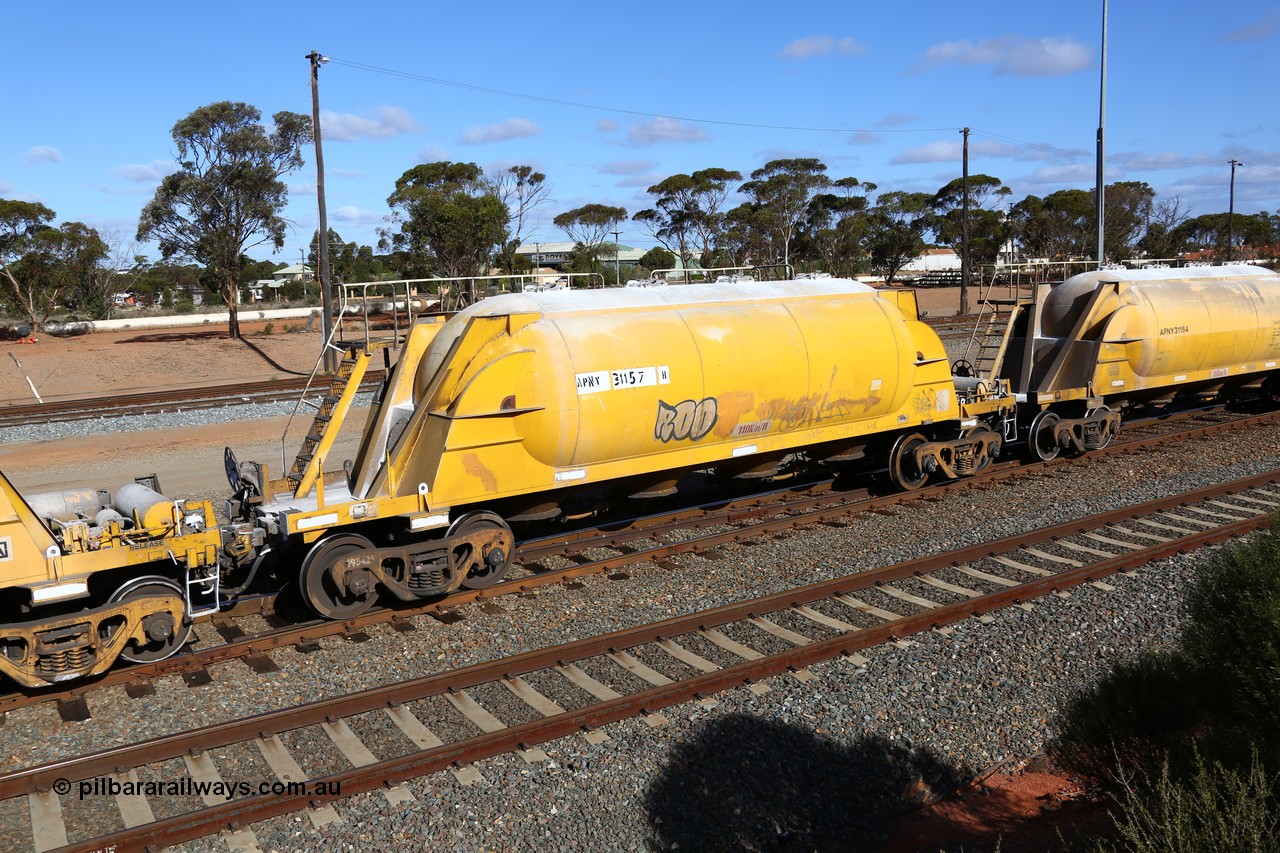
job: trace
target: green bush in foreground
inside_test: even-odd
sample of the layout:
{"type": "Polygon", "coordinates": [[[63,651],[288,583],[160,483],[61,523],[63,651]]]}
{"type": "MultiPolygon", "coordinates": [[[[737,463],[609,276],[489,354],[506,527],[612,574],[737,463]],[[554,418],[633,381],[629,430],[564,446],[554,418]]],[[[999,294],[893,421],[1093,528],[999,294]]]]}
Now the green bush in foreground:
{"type": "Polygon", "coordinates": [[[1273,769],[1280,768],[1280,533],[1274,524],[1268,531],[1225,548],[1199,571],[1187,598],[1187,621],[1181,646],[1170,650],[1140,652],[1135,659],[1119,664],[1096,684],[1078,694],[1054,721],[1059,734],[1048,751],[1063,766],[1104,781],[1123,810],[1116,822],[1120,845],[1102,850],[1277,851],[1278,781],[1273,769]]]}
{"type": "Polygon", "coordinates": [[[1280,851],[1280,840],[1271,789],[1273,784],[1255,758],[1243,771],[1231,770],[1216,762],[1208,764],[1197,755],[1188,776],[1175,780],[1166,761],[1155,776],[1120,776],[1122,790],[1118,799],[1123,812],[1115,818],[1117,839],[1098,842],[1095,849],[1102,852],[1167,853],[1171,851],[1203,851],[1207,853],[1226,853],[1230,851],[1280,851]]]}

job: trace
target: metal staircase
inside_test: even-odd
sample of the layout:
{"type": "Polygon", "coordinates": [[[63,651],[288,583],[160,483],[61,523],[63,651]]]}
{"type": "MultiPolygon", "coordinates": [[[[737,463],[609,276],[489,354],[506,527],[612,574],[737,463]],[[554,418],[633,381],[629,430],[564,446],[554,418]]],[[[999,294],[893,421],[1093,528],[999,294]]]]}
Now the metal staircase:
{"type": "Polygon", "coordinates": [[[416,313],[410,282],[339,284],[341,296],[337,321],[281,437],[281,462],[285,466],[285,449],[290,427],[303,404],[317,408],[311,424],[285,476],[297,498],[305,496],[323,476],[324,464],[351,409],[375,352],[395,349],[402,343],[416,313]],[[391,330],[375,335],[369,318],[371,305],[385,306],[390,303],[391,330]],[[307,400],[314,385],[327,380],[328,385],[317,406],[307,400]],[[336,353],[341,357],[331,374],[324,371],[325,354],[336,353]],[[403,286],[404,292],[399,294],[396,286],[403,286]],[[344,332],[351,337],[343,340],[344,332]]]}
{"type": "Polygon", "coordinates": [[[953,363],[953,374],[960,376],[969,376],[988,381],[996,378],[1004,359],[1016,318],[1027,301],[1019,298],[991,298],[991,292],[994,287],[994,279],[982,294],[979,311],[962,357],[953,363]]]}
{"type": "Polygon", "coordinates": [[[323,462],[334,441],[343,421],[350,410],[374,352],[391,345],[391,339],[350,344],[330,344],[330,348],[343,354],[335,371],[329,378],[329,386],[321,400],[311,425],[286,476],[294,488],[295,497],[306,494],[321,474],[323,462]]]}

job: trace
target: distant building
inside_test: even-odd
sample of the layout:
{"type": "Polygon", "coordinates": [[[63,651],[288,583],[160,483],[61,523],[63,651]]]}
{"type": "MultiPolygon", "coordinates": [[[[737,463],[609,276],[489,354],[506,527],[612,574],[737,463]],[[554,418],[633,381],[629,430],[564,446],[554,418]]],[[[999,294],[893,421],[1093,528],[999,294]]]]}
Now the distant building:
{"type": "Polygon", "coordinates": [[[950,248],[931,248],[901,267],[901,272],[931,272],[957,270],[961,270],[961,258],[950,248]]]}
{"type": "Polygon", "coordinates": [[[272,279],[278,282],[289,281],[309,281],[315,278],[314,272],[309,266],[302,264],[293,264],[275,271],[272,275],[272,279]]]}
{"type": "MultiPolygon", "coordinates": [[[[520,244],[516,249],[514,254],[529,260],[532,266],[558,269],[568,263],[570,255],[577,244],[573,242],[541,242],[520,244]]],[[[618,264],[637,264],[647,251],[619,244],[616,260],[618,264]]],[[[599,259],[602,264],[611,269],[615,262],[615,255],[610,245],[601,252],[599,259]]]]}

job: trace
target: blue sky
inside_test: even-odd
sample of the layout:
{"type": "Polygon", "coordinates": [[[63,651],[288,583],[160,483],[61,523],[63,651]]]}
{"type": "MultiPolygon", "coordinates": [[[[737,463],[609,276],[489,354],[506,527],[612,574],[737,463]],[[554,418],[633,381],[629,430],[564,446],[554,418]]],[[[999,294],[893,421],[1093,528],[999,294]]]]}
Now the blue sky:
{"type": "MultiPolygon", "coordinates": [[[[268,115],[284,109],[310,114],[309,50],[332,57],[319,74],[329,222],[346,239],[375,245],[395,179],[416,163],[440,159],[475,162],[487,168],[528,162],[547,174],[553,193],[530,240],[566,240],[549,220],[563,210],[593,201],[624,206],[631,214],[650,205],[643,189],[669,175],[718,165],[748,173],[777,157],[818,156],[834,178],[853,176],[887,190],[933,191],[960,174],[960,127],[972,127],[970,172],[996,175],[1013,189],[1013,198],[1093,185],[1102,2],[825,2],[469,4],[227,3],[214,4],[128,3],[19,4],[6,11],[5,132],[0,135],[0,197],[41,201],[63,220],[80,220],[131,242],[140,211],[173,161],[172,124],[199,106],[220,100],[247,101],[268,115]]],[[[1236,173],[1236,211],[1280,210],[1280,119],[1274,105],[1280,70],[1280,5],[1260,0],[1117,2],[1110,3],[1106,127],[1109,180],[1145,180],[1163,196],[1178,195],[1193,215],[1226,210],[1231,157],[1246,163],[1236,173]]],[[[306,151],[307,166],[289,177],[291,231],[276,260],[296,261],[316,225],[314,156],[306,151]]],[[[621,242],[645,248],[655,243],[639,224],[627,223],[621,242]]]]}

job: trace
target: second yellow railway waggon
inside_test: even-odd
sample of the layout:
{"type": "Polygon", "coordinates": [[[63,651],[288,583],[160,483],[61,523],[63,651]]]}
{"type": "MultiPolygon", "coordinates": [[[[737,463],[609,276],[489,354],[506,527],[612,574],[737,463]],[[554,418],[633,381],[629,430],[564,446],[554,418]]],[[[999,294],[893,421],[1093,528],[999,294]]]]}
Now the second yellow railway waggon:
{"type": "Polygon", "coordinates": [[[1033,457],[1048,460],[1063,452],[1083,452],[1105,446],[1117,432],[1123,409],[1137,406],[1149,408],[1184,407],[1202,401],[1276,397],[1280,389],[1280,273],[1249,265],[1171,269],[1105,269],[1078,275],[1059,283],[1039,285],[1033,297],[1012,304],[998,349],[1001,357],[980,375],[991,381],[1007,381],[1018,398],[1020,431],[1033,457]]]}

